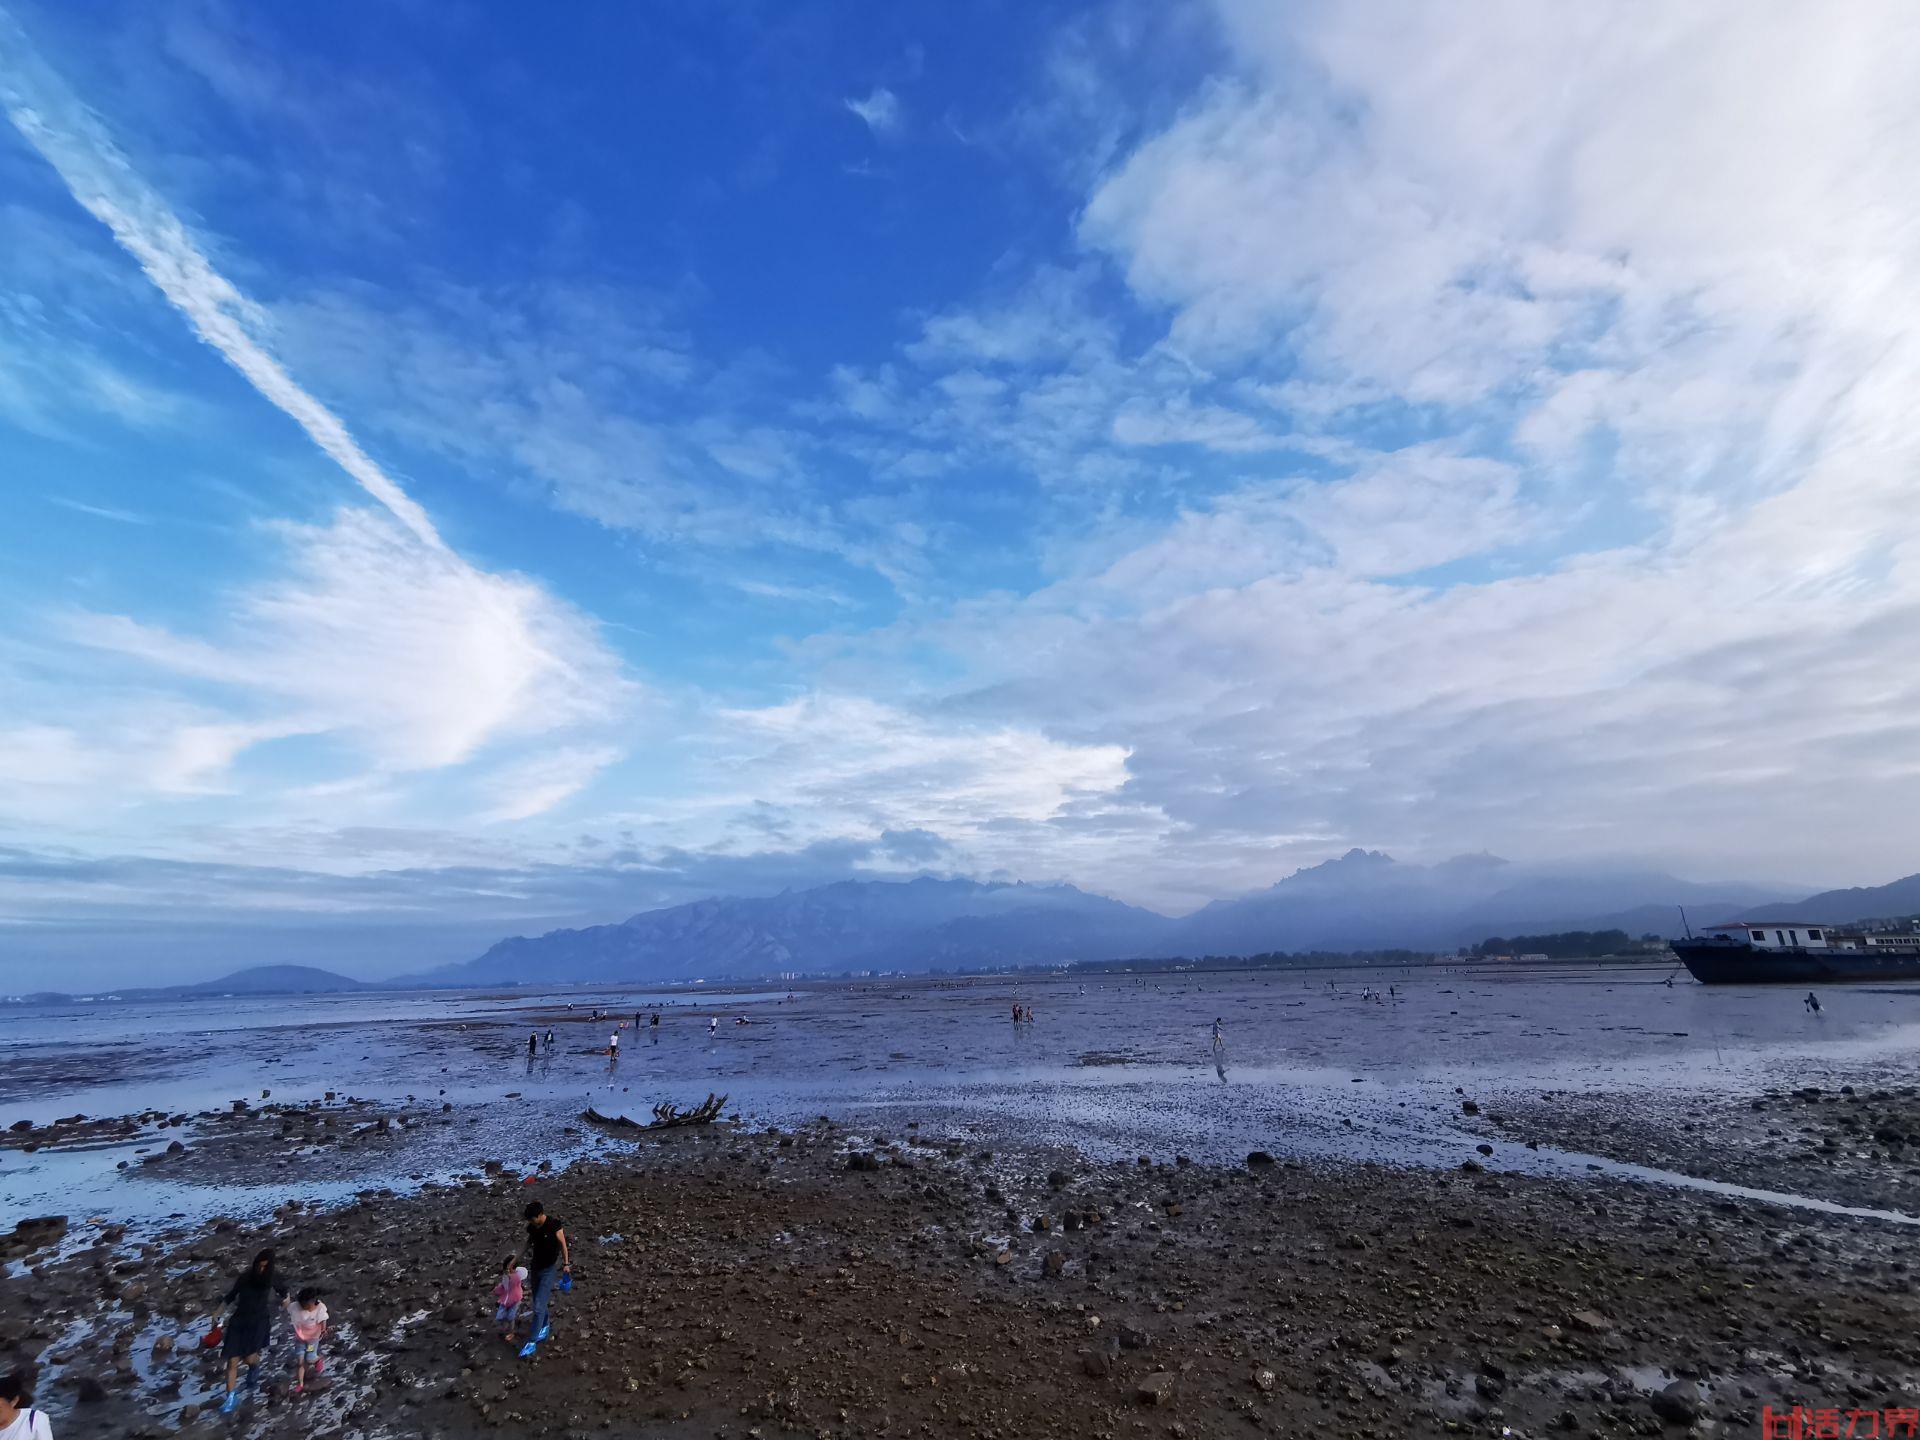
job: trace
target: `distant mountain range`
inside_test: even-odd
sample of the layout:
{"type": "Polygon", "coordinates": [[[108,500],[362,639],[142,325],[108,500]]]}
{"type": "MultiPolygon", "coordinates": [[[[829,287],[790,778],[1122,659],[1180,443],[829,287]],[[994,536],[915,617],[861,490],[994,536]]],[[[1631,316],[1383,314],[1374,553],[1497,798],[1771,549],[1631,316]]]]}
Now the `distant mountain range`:
{"type": "Polygon", "coordinates": [[[660,981],[877,970],[917,972],[1085,960],[1398,948],[1444,950],[1502,934],[1614,929],[1671,936],[1680,933],[1682,904],[1696,926],[1752,911],[1835,920],[1920,912],[1920,875],[1875,888],[1827,892],[1801,900],[1802,887],[1685,882],[1657,871],[1627,867],[1572,869],[1519,865],[1488,855],[1466,855],[1431,866],[1401,863],[1381,852],[1356,849],[1248,896],[1216,902],[1178,920],[1065,885],[985,883],[968,880],[849,881],[762,898],[717,898],[641,913],[619,923],[503,940],[474,960],[408,978],[417,985],[660,981]]]}
{"type": "Polygon", "coordinates": [[[620,923],[503,940],[474,961],[437,969],[414,978],[421,983],[463,984],[537,980],[607,981],[688,979],[716,975],[768,975],[878,969],[916,971],[1055,962],[1082,958],[1170,954],[1168,939],[1177,923],[1161,915],[1068,886],[922,878],[904,882],[848,881],[762,898],[715,898],[638,914],[620,923]]]}

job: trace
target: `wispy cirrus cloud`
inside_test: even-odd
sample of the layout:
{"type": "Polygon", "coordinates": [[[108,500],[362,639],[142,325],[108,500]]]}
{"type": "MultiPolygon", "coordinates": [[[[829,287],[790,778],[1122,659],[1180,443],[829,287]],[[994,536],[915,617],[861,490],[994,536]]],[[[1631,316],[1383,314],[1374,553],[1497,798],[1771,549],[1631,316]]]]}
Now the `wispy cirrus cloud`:
{"type": "Polygon", "coordinates": [[[0,102],[17,130],[59,173],[78,203],[101,222],[206,343],[220,353],[262,396],[292,418],[325,453],[428,547],[445,548],[426,512],[361,449],[340,419],[296,383],[259,337],[268,324],[266,313],[217,271],[168,204],[138,174],[97,116],[79,101],[37,53],[15,20],[0,10],[0,102]]]}
{"type": "Polygon", "coordinates": [[[874,135],[889,139],[900,131],[904,123],[904,114],[897,96],[888,88],[883,86],[875,88],[864,96],[847,97],[843,102],[846,109],[860,119],[874,135]]]}
{"type": "MultiPolygon", "coordinates": [[[[225,278],[161,195],[141,177],[100,120],[43,61],[13,18],[0,11],[0,105],[24,138],[58,172],[76,202],[102,223],[198,336],[290,419],[381,508],[339,510],[327,525],[281,525],[277,533],[294,562],[291,574],[242,588],[232,601],[238,622],[225,634],[187,635],[125,615],[75,613],[63,620],[66,635],[88,652],[116,657],[139,671],[93,676],[94,685],[123,680],[158,689],[175,686],[188,719],[145,737],[132,770],[155,795],[207,786],[255,744],[300,735],[343,740],[377,768],[402,771],[459,765],[489,745],[604,720],[628,690],[618,661],[601,645],[592,625],[533,581],[481,571],[450,550],[424,509],[359,445],[339,416],[298,383],[270,347],[268,313],[225,278]]],[[[113,740],[53,719],[32,729],[35,749],[68,761],[51,769],[83,790],[103,773],[83,757],[113,740]]],[[[47,778],[17,774],[14,781],[40,795],[47,778]]],[[[74,664],[71,651],[41,665],[74,664]]],[[[124,780],[130,767],[117,763],[106,768],[124,780]]]]}

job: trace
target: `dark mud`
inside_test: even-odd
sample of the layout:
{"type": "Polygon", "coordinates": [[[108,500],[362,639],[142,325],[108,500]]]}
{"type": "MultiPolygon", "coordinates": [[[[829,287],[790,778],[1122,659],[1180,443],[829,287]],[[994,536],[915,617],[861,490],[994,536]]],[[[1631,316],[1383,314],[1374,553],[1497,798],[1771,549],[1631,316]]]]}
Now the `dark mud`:
{"type": "MultiPolygon", "coordinates": [[[[77,1217],[0,1280],[0,1362],[39,1362],[64,1434],[439,1435],[1213,1436],[1280,1430],[1372,1435],[1757,1433],[1764,1404],[1879,1408],[1913,1403],[1920,1380],[1907,1231],[1630,1182],[1288,1162],[1205,1167],[1168,1154],[1096,1166],[1065,1150],[1011,1150],[981,1128],[916,1126],[905,1118],[885,1137],[820,1123],[782,1134],[709,1127],[642,1137],[609,1157],[532,1179],[475,1156],[466,1178],[401,1197],[373,1193],[326,1211],[291,1205],[255,1224],[225,1220],[142,1235],[77,1217]],[[285,1343],[267,1360],[261,1393],[235,1418],[207,1416],[219,1363],[196,1343],[233,1271],[261,1245],[275,1244],[290,1280],[324,1287],[338,1324],[323,1384],[292,1398],[285,1343]],[[526,1362],[492,1336],[488,1288],[532,1192],[568,1224],[578,1286],[556,1302],[555,1338],[526,1362]]],[[[310,1155],[324,1126],[377,1145],[378,1125],[346,1109],[310,1124],[293,1115],[252,1118],[251,1148],[331,1164],[345,1137],[310,1155]]]]}

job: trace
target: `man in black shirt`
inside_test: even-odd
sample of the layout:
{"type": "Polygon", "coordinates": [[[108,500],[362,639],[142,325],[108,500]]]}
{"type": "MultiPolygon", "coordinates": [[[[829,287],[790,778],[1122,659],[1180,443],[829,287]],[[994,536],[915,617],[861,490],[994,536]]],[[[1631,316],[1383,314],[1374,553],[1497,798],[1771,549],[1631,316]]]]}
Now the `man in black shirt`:
{"type": "Polygon", "coordinates": [[[526,1206],[524,1213],[527,1224],[527,1239],[521,1254],[532,1276],[532,1335],[520,1351],[522,1358],[533,1355],[539,1343],[550,1337],[548,1309],[553,1287],[560,1272],[570,1273],[570,1252],[562,1222],[547,1215],[543,1204],[536,1200],[526,1206]]]}

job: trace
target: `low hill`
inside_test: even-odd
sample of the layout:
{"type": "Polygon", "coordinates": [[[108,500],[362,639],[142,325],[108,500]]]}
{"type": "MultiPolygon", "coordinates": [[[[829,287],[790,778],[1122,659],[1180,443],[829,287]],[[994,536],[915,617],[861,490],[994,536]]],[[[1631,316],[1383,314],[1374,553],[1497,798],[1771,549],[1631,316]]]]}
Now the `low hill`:
{"type": "Polygon", "coordinates": [[[246,968],[214,980],[144,992],[162,994],[216,994],[259,995],[336,993],[374,988],[366,983],[316,967],[292,965],[268,965],[246,968]]]}

